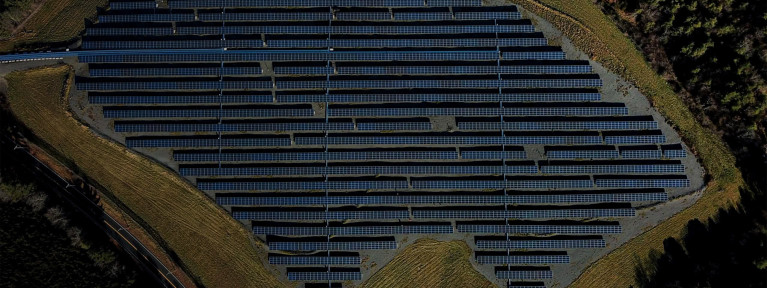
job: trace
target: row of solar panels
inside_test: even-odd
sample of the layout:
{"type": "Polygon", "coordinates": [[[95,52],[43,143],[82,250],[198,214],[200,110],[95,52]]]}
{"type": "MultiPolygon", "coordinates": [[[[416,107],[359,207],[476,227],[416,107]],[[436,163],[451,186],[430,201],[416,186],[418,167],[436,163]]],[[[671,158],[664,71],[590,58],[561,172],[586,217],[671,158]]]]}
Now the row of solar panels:
{"type": "Polygon", "coordinates": [[[90,104],[179,104],[228,103],[267,103],[271,102],[286,103],[311,103],[328,102],[332,103],[355,102],[361,103],[370,102],[500,102],[574,102],[599,101],[601,97],[597,89],[503,89],[500,94],[498,89],[493,90],[483,89],[463,89],[458,88],[449,90],[441,89],[434,89],[380,90],[370,89],[363,92],[351,90],[294,91],[284,90],[275,91],[273,96],[272,91],[208,91],[183,92],[151,91],[110,92],[92,91],[88,92],[88,99],[90,104]]]}
{"type": "MultiPolygon", "coordinates": [[[[301,148],[297,149],[264,150],[260,149],[240,150],[174,150],[172,160],[182,162],[250,162],[273,161],[311,161],[362,160],[368,161],[375,160],[444,160],[459,159],[523,159],[527,157],[521,146],[479,146],[479,147],[439,148],[440,147],[416,148],[342,149],[330,148],[327,153],[322,150],[301,148]]],[[[616,159],[620,157],[626,159],[640,159],[681,158],[686,157],[686,152],[681,144],[660,145],[660,150],[657,145],[589,146],[573,145],[563,146],[544,146],[545,156],[554,159],[616,159]]]]}
{"type": "MultiPolygon", "coordinates": [[[[168,2],[168,7],[173,8],[191,8],[214,7],[325,7],[332,6],[355,7],[411,7],[432,6],[436,7],[441,6],[468,6],[464,9],[470,9],[474,6],[478,11],[482,11],[482,0],[383,0],[367,1],[363,2],[351,0],[292,0],[276,2],[265,0],[217,0],[213,1],[205,0],[172,0],[168,2]]],[[[115,10],[142,9],[151,9],[157,7],[156,2],[149,0],[116,0],[110,2],[110,9],[115,10]]]]}
{"type": "MultiPolygon", "coordinates": [[[[543,60],[523,61],[513,61],[505,60],[500,62],[496,61],[444,61],[436,62],[414,61],[380,62],[333,62],[330,67],[324,62],[306,62],[302,63],[282,62],[274,62],[272,70],[276,75],[311,75],[315,74],[354,75],[407,75],[468,74],[563,74],[592,73],[591,66],[585,61],[559,60],[547,61],[543,60]]],[[[259,62],[225,63],[221,65],[217,63],[183,63],[159,65],[155,64],[132,64],[94,63],[89,65],[89,75],[95,77],[126,77],[149,76],[217,76],[254,75],[263,73],[259,62]]]]}
{"type": "MultiPolygon", "coordinates": [[[[335,266],[354,265],[360,265],[362,262],[359,254],[353,255],[333,255],[329,256],[323,253],[317,253],[310,255],[294,255],[288,254],[270,253],[268,256],[269,263],[275,265],[290,265],[294,266],[309,265],[331,265],[335,266]]],[[[568,264],[571,258],[565,254],[523,254],[501,255],[477,252],[475,258],[478,264],[568,264]]]]}
{"type": "MultiPolygon", "coordinates": [[[[289,0],[277,2],[266,0],[171,0],[167,2],[169,8],[192,8],[215,7],[325,7],[332,6],[355,7],[411,7],[432,6],[436,7],[443,6],[460,6],[477,7],[482,6],[482,0],[379,0],[362,2],[353,0],[289,0]]],[[[110,8],[114,10],[139,9],[149,9],[157,7],[155,1],[147,0],[118,0],[116,1],[110,1],[110,8]]]]}
{"type": "Polygon", "coordinates": [[[308,50],[249,50],[193,49],[179,49],[173,50],[149,49],[135,53],[95,53],[78,56],[80,63],[163,63],[186,62],[237,62],[260,61],[441,61],[445,60],[454,61],[479,60],[506,60],[565,60],[565,53],[558,47],[542,46],[544,47],[500,47],[500,56],[497,48],[489,49],[483,49],[478,47],[470,49],[434,48],[380,49],[367,51],[344,50],[336,49],[330,52],[326,49],[308,50]]]}
{"type": "MultiPolygon", "coordinates": [[[[295,271],[296,268],[289,267],[287,271],[287,276],[289,280],[300,281],[349,281],[362,279],[362,274],[358,268],[350,268],[352,271],[332,271],[335,268],[330,268],[331,271],[321,270],[311,271],[295,271]]],[[[500,279],[513,279],[518,280],[541,279],[548,279],[553,277],[550,269],[545,267],[546,270],[517,270],[520,269],[527,269],[529,266],[522,266],[520,267],[496,267],[496,277],[500,279]]],[[[508,287],[519,288],[544,287],[546,286],[509,285],[508,287]]],[[[309,287],[341,287],[340,285],[334,286],[326,284],[319,286],[306,286],[309,287]]]]}
{"type": "Polygon", "coordinates": [[[263,34],[330,34],[332,40],[332,34],[428,34],[449,33],[453,34],[474,33],[535,33],[531,20],[524,20],[462,20],[393,22],[369,21],[334,21],[330,23],[326,21],[308,21],[296,22],[274,21],[252,22],[227,22],[223,23],[207,22],[148,23],[98,23],[86,28],[86,36],[139,36],[182,35],[263,34]]]}
{"type": "Polygon", "coordinates": [[[343,76],[331,76],[330,80],[324,80],[296,77],[282,77],[271,79],[254,78],[249,80],[234,78],[225,79],[221,82],[219,79],[203,78],[196,79],[172,78],[167,79],[149,78],[79,78],[76,84],[78,90],[90,91],[95,90],[188,90],[197,89],[202,90],[225,89],[303,89],[334,88],[338,89],[351,88],[359,89],[386,88],[484,88],[500,87],[505,88],[557,88],[602,87],[602,82],[596,75],[588,74],[558,75],[523,74],[503,74],[502,79],[488,79],[489,77],[475,78],[462,75],[448,76],[453,79],[439,79],[447,76],[385,76],[381,75],[369,76],[380,79],[366,79],[359,76],[345,76],[353,78],[343,79],[337,79],[343,76]]]}
{"type": "Polygon", "coordinates": [[[120,22],[175,22],[208,21],[288,21],[355,20],[448,20],[456,19],[461,20],[503,19],[514,20],[520,19],[521,15],[514,6],[498,6],[494,7],[430,7],[406,8],[333,7],[332,10],[326,7],[306,8],[229,8],[225,10],[219,9],[186,9],[182,8],[172,9],[140,9],[128,10],[112,9],[99,14],[98,21],[103,23],[120,22]]]}
{"type": "Polygon", "coordinates": [[[206,191],[276,191],[336,189],[341,190],[380,190],[395,189],[399,190],[414,189],[444,189],[457,190],[470,189],[474,190],[497,189],[567,189],[606,188],[672,188],[689,187],[690,182],[685,175],[593,175],[593,180],[588,176],[508,176],[503,179],[496,180],[474,179],[463,179],[459,177],[433,179],[414,177],[409,179],[380,177],[374,179],[361,177],[331,178],[326,182],[322,179],[289,178],[229,179],[197,179],[197,188],[206,191]]]}
{"type": "Polygon", "coordinates": [[[491,118],[456,118],[457,128],[464,130],[546,130],[550,129],[575,130],[657,129],[657,123],[650,118],[639,118],[628,115],[627,108],[621,103],[603,103],[598,102],[580,103],[561,102],[554,105],[547,103],[524,104],[518,103],[504,103],[504,107],[489,107],[485,105],[464,103],[436,104],[412,104],[406,107],[390,104],[370,106],[330,104],[326,114],[331,117],[327,123],[316,117],[306,118],[323,114],[321,109],[317,114],[311,105],[227,106],[186,106],[182,107],[162,106],[103,106],[103,117],[124,119],[133,118],[204,118],[222,120],[216,123],[203,119],[193,120],[174,119],[173,121],[156,119],[150,122],[139,120],[120,120],[116,121],[121,132],[147,132],[220,131],[302,131],[327,130],[431,130],[431,120],[426,116],[491,116],[504,115],[504,122],[491,118]],[[559,115],[569,115],[569,117],[559,117],[559,115]],[[394,118],[383,116],[403,116],[394,118]]]}
{"type": "Polygon", "coordinates": [[[561,145],[598,144],[656,144],[665,143],[666,139],[660,130],[625,130],[611,131],[531,131],[525,132],[509,131],[505,132],[505,136],[486,134],[491,132],[477,132],[469,134],[462,132],[443,133],[437,132],[421,132],[416,134],[399,132],[389,137],[378,134],[356,133],[348,133],[332,134],[328,137],[318,135],[302,134],[294,135],[293,140],[287,135],[267,135],[251,134],[171,136],[134,136],[126,137],[126,145],[132,148],[151,147],[242,147],[312,145],[488,145],[521,145],[538,144],[561,145]]]}
{"type": "Polygon", "coordinates": [[[514,204],[563,203],[611,203],[657,201],[664,201],[668,199],[667,195],[663,189],[636,189],[585,191],[548,191],[544,194],[531,194],[527,192],[512,191],[509,195],[497,194],[482,194],[475,192],[468,194],[432,192],[426,194],[413,192],[390,195],[375,195],[380,193],[376,193],[372,195],[355,195],[351,193],[345,193],[350,195],[336,194],[326,197],[311,194],[293,193],[259,193],[255,195],[239,195],[235,193],[216,194],[216,200],[219,205],[228,206],[264,206],[339,205],[421,205],[492,204],[514,204]]]}
{"type": "Polygon", "coordinates": [[[288,35],[266,35],[264,40],[251,34],[227,34],[225,38],[221,35],[187,36],[133,36],[129,35],[117,36],[84,36],[82,48],[86,50],[125,49],[185,49],[216,48],[322,48],[385,48],[430,47],[506,47],[513,46],[538,47],[542,48],[547,47],[548,41],[538,33],[486,35],[478,34],[442,33],[444,34],[421,35],[417,38],[409,37],[405,35],[361,35],[354,37],[344,37],[344,39],[327,39],[327,35],[318,34],[288,35]]]}
{"type": "MultiPolygon", "coordinates": [[[[323,237],[304,237],[271,239],[267,235],[267,242],[270,250],[293,251],[346,251],[369,250],[396,249],[398,246],[393,236],[385,237],[355,237],[351,238],[335,237],[331,237],[329,241],[323,237]]],[[[564,249],[587,248],[604,248],[606,243],[601,237],[584,237],[568,236],[568,238],[555,237],[523,237],[521,238],[513,237],[508,240],[504,237],[483,236],[475,236],[475,243],[478,249],[564,249]]]]}
{"type": "MultiPolygon", "coordinates": [[[[335,121],[327,123],[314,121],[298,122],[261,122],[229,120],[221,120],[219,124],[208,121],[153,120],[149,121],[114,121],[114,128],[116,132],[142,133],[151,132],[219,132],[250,131],[303,131],[342,130],[381,131],[404,130],[432,130],[432,125],[428,120],[414,119],[410,121],[393,121],[385,119],[369,118],[356,118],[356,122],[348,121],[335,121]]],[[[531,120],[511,121],[502,123],[492,122],[459,122],[457,127],[461,130],[490,130],[495,131],[502,130],[626,130],[657,129],[657,123],[653,121],[624,121],[618,117],[612,117],[604,120],[576,119],[569,121],[539,121],[531,120]]]]}
{"type": "Polygon", "coordinates": [[[481,207],[466,207],[460,210],[429,210],[425,208],[412,208],[412,216],[406,207],[395,210],[391,208],[386,210],[364,209],[357,209],[353,211],[306,211],[311,209],[304,207],[297,209],[280,209],[271,211],[266,209],[252,210],[233,210],[232,215],[236,220],[349,220],[353,219],[360,220],[366,220],[377,219],[381,220],[404,219],[502,219],[506,218],[519,219],[564,218],[574,218],[586,219],[604,217],[632,217],[636,215],[634,208],[583,208],[561,209],[532,208],[527,210],[471,210],[481,207]]]}
{"type": "Polygon", "coordinates": [[[251,226],[254,234],[265,235],[302,236],[349,235],[387,235],[410,234],[435,234],[452,233],[515,234],[548,235],[552,234],[573,235],[612,234],[621,233],[622,229],[618,222],[592,221],[587,222],[571,220],[543,221],[515,220],[508,220],[508,225],[503,221],[488,221],[456,221],[455,229],[450,222],[423,222],[419,221],[397,222],[380,221],[376,222],[331,221],[319,223],[293,222],[253,221],[251,226]]]}
{"type": "Polygon", "coordinates": [[[222,166],[214,164],[202,165],[181,165],[178,172],[183,176],[195,177],[224,176],[245,176],[316,175],[399,175],[474,174],[563,174],[629,174],[665,174],[684,173],[684,165],[678,160],[658,160],[666,163],[648,164],[618,163],[614,164],[604,163],[592,163],[584,161],[579,161],[565,165],[550,164],[543,162],[551,160],[542,160],[537,167],[534,163],[517,163],[505,161],[502,166],[498,163],[488,163],[446,162],[415,165],[406,165],[409,163],[393,163],[389,162],[375,163],[367,163],[363,166],[355,165],[348,165],[354,163],[339,163],[326,167],[317,163],[313,165],[309,163],[293,163],[289,166],[283,164],[276,167],[248,165],[238,165],[226,164],[222,166]]]}

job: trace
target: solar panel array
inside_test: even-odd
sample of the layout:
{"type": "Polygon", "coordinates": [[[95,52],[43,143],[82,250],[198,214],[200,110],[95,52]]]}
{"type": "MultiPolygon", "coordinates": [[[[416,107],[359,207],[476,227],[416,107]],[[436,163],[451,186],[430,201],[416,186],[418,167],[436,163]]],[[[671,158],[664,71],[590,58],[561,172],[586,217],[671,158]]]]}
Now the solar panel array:
{"type": "Polygon", "coordinates": [[[367,1],[337,0],[170,0],[166,1],[118,0],[87,27],[82,48],[93,52],[78,59],[90,69],[76,79],[77,88],[87,92],[89,101],[124,139],[127,146],[136,149],[170,149],[179,173],[194,182],[268,243],[270,264],[285,266],[287,279],[327,287],[368,277],[360,267],[367,250],[398,250],[401,235],[465,233],[474,237],[476,263],[495,267],[495,276],[509,287],[543,287],[554,275],[549,267],[570,264],[569,250],[605,248],[604,234],[622,233],[617,219],[636,216],[633,206],[668,200],[667,189],[690,186],[681,159],[688,156],[680,143],[668,143],[653,116],[632,114],[624,103],[603,101],[600,93],[602,82],[587,60],[568,60],[560,47],[554,46],[513,6],[482,6],[481,0],[389,0],[367,1]]]}

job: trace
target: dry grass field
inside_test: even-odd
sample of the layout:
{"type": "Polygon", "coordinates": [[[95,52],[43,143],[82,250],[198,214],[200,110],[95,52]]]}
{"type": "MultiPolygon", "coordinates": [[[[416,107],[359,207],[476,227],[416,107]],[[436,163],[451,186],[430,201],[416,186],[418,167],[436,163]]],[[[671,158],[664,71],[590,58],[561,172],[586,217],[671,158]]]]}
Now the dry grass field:
{"type": "Polygon", "coordinates": [[[665,238],[681,236],[688,221],[695,218],[706,219],[715,215],[720,208],[727,207],[739,201],[739,190],[744,184],[740,171],[735,167],[735,158],[715,132],[701,126],[685,104],[670,87],[649,65],[639,50],[591,0],[516,0],[515,3],[552,23],[577,45],[576,46],[609,69],[636,85],[643,94],[647,96],[653,105],[671,124],[683,138],[703,164],[709,175],[710,181],[702,198],[693,205],[657,226],[633,239],[590,266],[571,286],[576,287],[628,287],[634,283],[634,269],[638,261],[644,261],[652,249],[662,250],[662,242],[665,238]]]}
{"type": "Polygon", "coordinates": [[[474,269],[470,261],[472,251],[464,241],[457,241],[443,242],[430,239],[420,239],[404,249],[404,250],[360,287],[366,288],[385,287],[495,287],[488,279],[474,269]]]}
{"type": "Polygon", "coordinates": [[[85,19],[90,18],[95,18],[97,11],[97,7],[106,6],[107,0],[46,0],[37,12],[31,15],[23,27],[8,40],[0,41],[0,53],[4,53],[36,47],[43,48],[47,46],[72,41],[84,30],[85,19]]]}
{"type": "Polygon", "coordinates": [[[65,163],[72,163],[76,169],[103,187],[105,191],[148,225],[147,229],[163,242],[169,253],[177,255],[181,263],[199,283],[207,287],[285,287],[262,263],[265,257],[263,247],[254,243],[249,232],[194,187],[181,179],[173,172],[115,143],[98,136],[71,116],[67,110],[66,97],[73,79],[70,66],[54,66],[7,74],[8,88],[7,98],[13,113],[41,140],[49,147],[55,147],[54,154],[60,156],[65,163]]]}

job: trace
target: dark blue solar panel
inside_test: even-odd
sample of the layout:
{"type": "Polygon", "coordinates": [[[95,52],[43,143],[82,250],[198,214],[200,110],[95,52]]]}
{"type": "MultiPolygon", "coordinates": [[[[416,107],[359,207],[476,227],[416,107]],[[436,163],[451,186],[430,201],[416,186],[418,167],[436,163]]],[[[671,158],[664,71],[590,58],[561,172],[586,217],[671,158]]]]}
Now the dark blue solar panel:
{"type": "Polygon", "coordinates": [[[289,255],[269,255],[268,259],[270,264],[277,265],[357,265],[361,264],[361,259],[357,256],[311,256],[289,255]]]}
{"type": "Polygon", "coordinates": [[[209,103],[257,103],[272,102],[272,95],[140,95],[97,95],[89,94],[88,101],[92,104],[186,104],[209,103]]]}
{"type": "Polygon", "coordinates": [[[277,190],[308,190],[331,189],[354,190],[377,189],[403,189],[407,188],[407,181],[354,181],[332,182],[327,183],[321,182],[309,182],[305,181],[287,182],[273,182],[251,181],[247,182],[241,181],[222,181],[210,182],[198,180],[198,188],[202,190],[214,191],[219,190],[223,191],[228,190],[239,191],[262,190],[272,191],[277,190]]]}
{"type": "Polygon", "coordinates": [[[610,193],[592,193],[584,192],[576,194],[510,195],[505,196],[501,195],[411,195],[389,196],[335,196],[331,197],[317,196],[313,197],[307,196],[216,196],[216,202],[221,205],[248,206],[289,206],[312,205],[348,205],[367,204],[371,205],[414,204],[518,204],[551,203],[567,203],[614,202],[618,203],[640,201],[664,201],[668,199],[666,192],[651,192],[647,193],[641,192],[634,193],[630,192],[610,193]]]}
{"type": "Polygon", "coordinates": [[[570,262],[570,257],[566,255],[499,255],[477,255],[476,258],[477,263],[482,264],[566,264],[570,262]]]}
{"type": "Polygon", "coordinates": [[[512,271],[504,270],[497,270],[496,273],[496,277],[500,279],[548,279],[553,277],[552,271],[548,270],[510,270],[512,271]]]}
{"type": "Polygon", "coordinates": [[[414,218],[428,218],[451,219],[470,218],[479,219],[502,218],[516,218],[520,219],[533,218],[586,218],[609,217],[630,217],[635,216],[635,210],[632,208],[616,208],[614,209],[565,209],[543,210],[429,210],[413,209],[413,214],[414,218]]]}
{"type": "Polygon", "coordinates": [[[394,241],[357,241],[353,242],[269,242],[268,246],[270,250],[297,251],[306,251],[329,250],[333,251],[342,250],[368,250],[391,249],[396,249],[398,244],[394,241]]]}
{"type": "Polygon", "coordinates": [[[574,234],[578,235],[599,234],[614,234],[621,233],[622,229],[619,225],[561,225],[551,224],[547,225],[541,224],[535,224],[519,225],[515,224],[507,225],[477,224],[457,224],[457,231],[465,233],[485,233],[540,234],[544,235],[551,234],[574,234]]]}
{"type": "Polygon", "coordinates": [[[453,94],[380,94],[360,93],[358,94],[332,94],[328,96],[305,94],[277,95],[277,102],[324,102],[326,98],[330,102],[420,102],[424,101],[433,102],[452,102],[475,101],[487,101],[494,102],[498,101],[511,102],[550,102],[593,101],[597,101],[602,98],[599,93],[506,93],[499,95],[498,93],[490,94],[479,93],[453,94]]]}

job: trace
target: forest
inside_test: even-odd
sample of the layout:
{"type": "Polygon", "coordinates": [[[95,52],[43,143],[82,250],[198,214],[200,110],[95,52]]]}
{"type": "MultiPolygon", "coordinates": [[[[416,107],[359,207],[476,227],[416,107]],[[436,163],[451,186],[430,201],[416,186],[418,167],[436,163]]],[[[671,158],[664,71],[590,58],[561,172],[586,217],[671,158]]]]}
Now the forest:
{"type": "Polygon", "coordinates": [[[121,253],[106,235],[92,223],[55,195],[46,191],[46,186],[31,176],[14,156],[12,151],[2,148],[0,152],[0,228],[0,273],[0,287],[112,287],[117,288],[140,287],[158,287],[157,283],[146,275],[130,258],[121,253]]]}
{"type": "MultiPolygon", "coordinates": [[[[604,13],[612,15],[620,27],[640,48],[657,71],[667,79],[700,117],[701,122],[720,132],[740,161],[741,170],[764,167],[766,143],[765,132],[767,109],[767,1],[731,0],[631,0],[611,1],[603,0],[602,4],[604,13]]],[[[754,181],[761,181],[760,186],[764,187],[764,179],[763,175],[744,175],[754,181]]]]}
{"type": "Polygon", "coordinates": [[[697,120],[720,134],[737,158],[737,163],[748,185],[741,192],[741,201],[735,206],[720,210],[715,218],[694,220],[687,224],[685,236],[678,240],[669,237],[664,243],[664,251],[656,251],[650,255],[650,261],[636,268],[636,282],[641,287],[765,287],[767,280],[767,214],[765,193],[767,177],[765,129],[767,118],[767,1],[728,0],[600,0],[603,12],[612,18],[643,52],[654,69],[667,80],[699,118],[697,120]]]}

